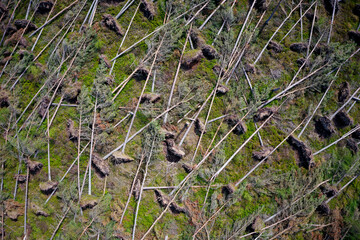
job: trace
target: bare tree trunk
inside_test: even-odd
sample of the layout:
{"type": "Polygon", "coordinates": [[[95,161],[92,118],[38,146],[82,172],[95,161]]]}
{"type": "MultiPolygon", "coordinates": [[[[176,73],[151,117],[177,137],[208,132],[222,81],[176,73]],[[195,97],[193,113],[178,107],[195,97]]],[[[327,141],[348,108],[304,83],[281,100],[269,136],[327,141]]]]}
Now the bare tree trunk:
{"type": "Polygon", "coordinates": [[[312,22],[310,33],[308,44],[307,48],[307,52],[306,56],[310,55],[309,54],[310,47],[312,40],[313,31],[315,23],[317,10],[317,0],[316,3],[314,12],[314,16],[312,22]]]}
{"type": "Polygon", "coordinates": [[[82,119],[82,112],[80,108],[80,116],[79,123],[78,136],[77,153],[78,151],[77,162],[77,181],[78,189],[79,199],[81,198],[80,187],[80,151],[81,135],[82,119]]]}
{"type": "Polygon", "coordinates": [[[148,170],[148,166],[151,159],[153,149],[154,145],[155,139],[153,139],[152,144],[150,151],[149,156],[146,162],[144,176],[143,175],[143,180],[141,186],[139,196],[139,198],[137,202],[135,214],[134,220],[134,224],[132,234],[132,240],[136,239],[135,238],[136,227],[137,219],[139,208],[140,203],[141,201],[144,185],[145,183],[148,170]]]}
{"type": "MultiPolygon", "coordinates": [[[[300,23],[301,35],[300,33],[301,37],[301,41],[303,41],[303,21],[302,16],[300,19],[300,23]]],[[[300,15],[301,17],[302,15],[302,5],[300,5],[300,15]]]]}
{"type": "MultiPolygon", "coordinates": [[[[299,22],[301,23],[301,35],[302,33],[302,20],[303,18],[306,14],[312,7],[317,1],[315,1],[304,13],[300,15],[300,17],[297,21],[287,33],[280,41],[281,42],[289,35],[299,22]]],[[[300,10],[302,13],[301,6],[301,2],[300,5],[300,10]]],[[[303,40],[302,38],[302,34],[301,37],[302,41],[303,40]]]]}
{"type": "Polygon", "coordinates": [[[203,24],[199,27],[199,30],[202,30],[207,23],[212,17],[216,12],[226,1],[227,0],[223,0],[214,10],[206,19],[203,24]]]}
{"type": "Polygon", "coordinates": [[[28,6],[25,17],[25,18],[27,21],[29,14],[32,3],[32,0],[30,0],[28,6]]]}
{"type": "Polygon", "coordinates": [[[333,23],[334,23],[335,13],[336,7],[338,3],[338,0],[333,0],[333,7],[332,18],[331,20],[329,33],[328,37],[327,44],[330,44],[331,35],[332,31],[333,23]]]}
{"type": "Polygon", "coordinates": [[[51,181],[51,173],[50,156],[50,136],[49,129],[50,131],[49,127],[50,129],[49,122],[49,110],[47,113],[47,142],[48,158],[48,181],[51,181]]]}
{"type": "MultiPolygon", "coordinates": [[[[193,98],[185,100],[178,103],[173,106],[169,109],[163,112],[153,119],[147,124],[135,133],[130,137],[128,139],[126,142],[128,142],[132,140],[134,138],[150,125],[153,122],[157,120],[163,116],[166,112],[170,111],[183,103],[188,101],[193,98]]],[[[122,148],[125,142],[124,142],[109,153],[103,157],[104,160],[111,156],[112,154],[122,148]]]]}
{"type": "MultiPolygon", "coordinates": [[[[119,46],[117,54],[119,54],[121,51],[121,47],[122,47],[125,40],[127,36],[134,19],[137,13],[141,3],[141,1],[140,1],[131,19],[124,36],[122,39],[121,44],[119,46]]],[[[109,75],[111,75],[113,71],[116,61],[116,59],[115,59],[112,64],[112,66],[110,70],[109,75]]]]}
{"type": "Polygon", "coordinates": [[[29,180],[29,167],[27,167],[26,184],[25,198],[25,202],[24,219],[24,235],[26,239],[27,236],[27,219],[28,203],[28,196],[29,180]]]}
{"type": "MultiPolygon", "coordinates": [[[[166,110],[167,109],[170,107],[173,93],[175,88],[176,83],[179,71],[180,71],[181,64],[182,60],[187,44],[192,28],[192,25],[191,25],[188,31],[188,33],[186,37],[185,42],[183,46],[182,53],[181,53],[177,68],[174,78],[172,86],[169,97],[166,110]]],[[[167,118],[168,114],[167,112],[164,117],[163,123],[165,124],[167,122],[167,118]]]]}
{"type": "Polygon", "coordinates": [[[128,0],[121,10],[120,11],[116,16],[115,18],[118,19],[131,5],[135,0],[128,0]]]}
{"type": "Polygon", "coordinates": [[[342,112],[342,109],[344,109],[356,95],[360,89],[360,86],[347,101],[337,110],[329,117],[331,121],[341,110],[342,112]]]}
{"type": "MultiPolygon", "coordinates": [[[[35,47],[37,43],[40,38],[43,31],[43,29],[41,29],[40,32],[37,37],[36,40],[31,49],[31,51],[34,51],[35,47]]],[[[58,0],[55,0],[55,1],[45,21],[46,22],[48,21],[56,5],[57,1],[58,0]]]]}
{"type": "Polygon", "coordinates": [[[166,26],[175,21],[179,19],[185,15],[192,10],[199,6],[203,4],[205,2],[201,2],[190,9],[181,14],[174,19],[170,21],[159,27],[152,32],[148,34],[141,39],[136,42],[132,45],[120,53],[115,57],[110,61],[113,61],[131,50],[143,41],[154,34],[159,31],[166,26]]]}
{"type": "Polygon", "coordinates": [[[92,12],[89,19],[89,23],[88,21],[90,28],[92,25],[93,19],[94,19],[97,8],[98,2],[98,0],[95,0],[95,4],[94,4],[92,12]]]}
{"type": "Polygon", "coordinates": [[[355,127],[351,130],[345,134],[337,140],[323,148],[313,154],[314,156],[322,152],[330,147],[334,145],[343,139],[350,135],[354,132],[358,130],[359,128],[360,130],[360,125],[359,125],[355,127]]]}
{"type": "MultiPolygon", "coordinates": [[[[89,141],[78,155],[77,157],[69,167],[62,177],[59,181],[59,184],[58,185],[62,182],[70,171],[75,164],[75,163],[79,161],[80,157],[84,151],[85,151],[88,146],[89,146],[90,142],[89,141]]],[[[45,202],[45,206],[51,198],[55,193],[58,188],[58,186],[52,191],[52,192],[49,196],[45,202]]],[[[79,197],[80,195],[79,200],[81,196],[81,191],[79,194],[79,197]]],[[[86,177],[86,173],[84,178],[85,179],[86,177]]]]}
{"type": "Polygon", "coordinates": [[[88,195],[91,195],[91,168],[92,158],[94,146],[94,140],[95,124],[96,120],[97,102],[97,94],[96,92],[96,97],[94,109],[94,113],[93,120],[91,136],[90,152],[89,163],[88,162],[89,168],[89,174],[88,191],[88,195]]]}
{"type": "Polygon", "coordinates": [[[260,53],[256,59],[253,64],[256,65],[256,64],[260,59],[263,53],[267,47],[270,42],[275,36],[285,23],[291,16],[294,11],[299,7],[302,2],[302,0],[301,0],[297,6],[292,9],[288,15],[283,21],[280,25],[275,31],[263,48],[260,53]]]}
{"type": "Polygon", "coordinates": [[[66,216],[70,209],[70,205],[65,212],[63,216],[59,222],[52,235],[50,239],[51,240],[55,237],[56,234],[62,223],[66,217],[66,216]]]}
{"type": "Polygon", "coordinates": [[[10,24],[14,17],[15,13],[15,12],[17,8],[21,2],[21,0],[18,0],[10,17],[8,23],[5,28],[3,35],[0,42],[0,46],[1,46],[4,40],[5,36],[7,32],[7,30],[10,24]]]}
{"type": "Polygon", "coordinates": [[[76,4],[79,0],[76,0],[70,4],[66,7],[60,11],[54,16],[49,20],[44,23],[43,25],[38,28],[28,36],[31,37],[36,34],[36,33],[42,29],[64,12],[66,11],[76,4]]]}
{"type": "Polygon", "coordinates": [[[139,172],[144,158],[142,155],[138,166],[134,177],[133,180],[131,187],[129,192],[127,201],[123,210],[122,215],[120,219],[119,226],[123,225],[122,224],[123,219],[127,210],[131,197],[132,194],[134,190],[135,185],[138,175],[139,172]]]}
{"type": "Polygon", "coordinates": [[[163,41],[165,37],[165,35],[164,35],[157,49],[155,54],[154,59],[151,66],[147,77],[142,90],[140,94],[138,102],[131,120],[129,128],[127,132],[122,150],[122,152],[126,152],[125,151],[126,144],[130,134],[131,130],[133,124],[141,101],[140,100],[145,90],[153,68],[155,64],[157,57],[158,54],[163,43],[163,41]]]}

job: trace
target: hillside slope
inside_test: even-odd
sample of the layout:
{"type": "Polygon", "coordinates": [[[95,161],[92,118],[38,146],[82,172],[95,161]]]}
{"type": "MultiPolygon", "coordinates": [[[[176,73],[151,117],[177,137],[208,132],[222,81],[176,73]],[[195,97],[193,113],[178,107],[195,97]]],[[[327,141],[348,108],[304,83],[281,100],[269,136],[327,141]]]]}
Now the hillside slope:
{"type": "Polygon", "coordinates": [[[360,4],[353,0],[276,1],[272,0],[207,0],[203,1],[175,0],[69,0],[3,0],[0,4],[1,53],[0,58],[0,132],[1,176],[0,207],[2,239],[274,239],[360,239],[360,196],[360,154],[360,102],[360,4]]]}

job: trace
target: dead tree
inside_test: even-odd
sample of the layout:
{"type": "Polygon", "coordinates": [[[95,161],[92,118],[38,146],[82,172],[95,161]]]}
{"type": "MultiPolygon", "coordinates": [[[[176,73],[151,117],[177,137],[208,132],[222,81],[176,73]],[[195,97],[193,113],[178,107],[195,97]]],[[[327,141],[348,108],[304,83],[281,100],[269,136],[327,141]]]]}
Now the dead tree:
{"type": "Polygon", "coordinates": [[[88,162],[89,168],[89,176],[88,191],[88,195],[91,195],[91,165],[93,156],[94,144],[94,140],[95,124],[96,120],[97,102],[98,98],[97,94],[99,93],[96,93],[96,97],[94,109],[93,122],[92,127],[91,138],[90,151],[89,164],[88,162]]]}
{"type": "Polygon", "coordinates": [[[255,66],[256,64],[260,59],[263,53],[269,44],[275,36],[285,23],[291,16],[294,11],[299,7],[302,1],[300,1],[300,3],[293,8],[288,15],[279,26],[275,31],[263,48],[260,53],[256,59],[253,64],[255,66]]]}
{"type": "MultiPolygon", "coordinates": [[[[188,33],[186,37],[185,42],[183,46],[182,53],[181,53],[177,68],[173,81],[172,87],[170,93],[167,105],[167,110],[170,107],[171,103],[172,97],[176,83],[177,79],[180,69],[182,60],[186,47],[189,37],[191,32],[192,26],[190,26],[188,33]]],[[[167,122],[167,118],[168,114],[166,113],[164,117],[163,123],[165,124],[167,122]]]]}

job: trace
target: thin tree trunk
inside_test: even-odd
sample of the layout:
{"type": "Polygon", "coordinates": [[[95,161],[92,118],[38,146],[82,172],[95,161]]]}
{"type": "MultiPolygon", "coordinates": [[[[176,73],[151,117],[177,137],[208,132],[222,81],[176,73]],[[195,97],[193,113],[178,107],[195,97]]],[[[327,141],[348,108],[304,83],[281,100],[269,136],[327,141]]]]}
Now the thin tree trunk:
{"type": "Polygon", "coordinates": [[[25,17],[26,21],[28,18],[29,14],[32,3],[32,0],[30,0],[28,6],[25,17]]]}
{"type": "Polygon", "coordinates": [[[149,37],[153,35],[159,31],[166,26],[175,21],[179,19],[185,15],[192,10],[199,6],[203,4],[205,2],[201,2],[190,9],[181,14],[174,19],[160,26],[152,32],[148,34],[141,39],[136,42],[132,45],[120,53],[115,57],[112,59],[110,60],[113,61],[131,50],[143,41],[149,37]]]}
{"type": "Polygon", "coordinates": [[[308,44],[307,48],[307,52],[306,56],[310,55],[309,54],[310,47],[312,40],[313,31],[315,23],[317,11],[317,0],[316,3],[314,12],[314,16],[312,22],[310,33],[308,44]]]}
{"type": "Polygon", "coordinates": [[[345,108],[356,95],[360,89],[360,86],[347,101],[334,113],[329,117],[331,121],[340,111],[341,111],[345,108]]]}
{"type": "Polygon", "coordinates": [[[29,167],[27,167],[26,184],[25,198],[25,202],[24,219],[24,235],[26,239],[27,236],[27,219],[28,203],[28,196],[29,180],[29,167]]]}
{"type": "MultiPolygon", "coordinates": [[[[315,1],[304,13],[300,15],[300,17],[291,28],[287,33],[280,41],[281,42],[289,35],[299,22],[301,23],[301,33],[302,35],[302,21],[303,18],[306,14],[312,7],[317,1],[315,1]]],[[[301,7],[301,3],[300,6],[300,10],[302,13],[301,7]]],[[[302,38],[301,42],[302,40],[303,42],[303,39],[301,34],[301,40],[302,38]]]]}
{"type": "Polygon", "coordinates": [[[116,16],[115,18],[118,19],[131,5],[135,0],[128,0],[121,10],[120,11],[116,16]]]}
{"type": "Polygon", "coordinates": [[[135,214],[134,220],[134,224],[132,234],[132,240],[136,239],[135,238],[136,226],[138,213],[141,200],[144,186],[145,183],[148,170],[148,166],[151,159],[153,149],[154,145],[155,139],[153,139],[152,144],[149,155],[148,160],[146,162],[145,168],[145,172],[143,178],[143,179],[140,190],[139,197],[138,201],[137,202],[135,214]]]}
{"type": "MultiPolygon", "coordinates": [[[[117,54],[119,54],[121,51],[121,47],[122,47],[125,40],[127,36],[134,19],[139,9],[141,2],[142,1],[140,1],[131,19],[124,36],[122,39],[121,44],[119,46],[117,54]]],[[[110,70],[109,75],[111,75],[113,71],[116,61],[116,59],[112,62],[112,66],[110,70]]]]}
{"type": "MultiPolygon", "coordinates": [[[[80,157],[82,154],[86,149],[90,143],[91,142],[88,142],[77,157],[69,167],[62,177],[59,181],[58,185],[62,182],[70,171],[75,164],[75,163],[79,161],[80,157]]],[[[55,193],[58,188],[58,186],[52,191],[52,192],[47,199],[44,204],[46,205],[51,198],[55,193]]],[[[79,200],[81,196],[81,191],[79,195],[79,197],[80,195],[79,200]]],[[[84,178],[85,179],[86,177],[86,173],[84,178]]]]}
{"type": "MultiPolygon", "coordinates": [[[[300,33],[301,37],[301,41],[303,41],[303,21],[302,16],[300,19],[300,27],[301,35],[300,33]]],[[[302,5],[300,5],[300,15],[301,17],[302,15],[302,5]]]]}
{"type": "MultiPolygon", "coordinates": [[[[180,69],[182,60],[187,44],[192,28],[192,25],[191,25],[188,31],[182,51],[182,53],[181,53],[177,68],[173,81],[172,86],[169,97],[166,110],[167,109],[170,107],[173,93],[174,91],[177,79],[180,69]]],[[[167,122],[167,118],[168,114],[166,113],[164,117],[163,123],[165,124],[167,122]]]]}
{"type": "Polygon", "coordinates": [[[200,12],[201,14],[201,12],[210,2],[211,1],[206,1],[206,3],[195,13],[191,19],[186,22],[185,26],[189,25],[196,17],[200,12]]]}
{"type": "Polygon", "coordinates": [[[80,108],[80,111],[79,127],[78,132],[78,142],[77,147],[78,151],[77,162],[77,181],[78,189],[79,199],[81,198],[80,187],[80,150],[81,136],[82,120],[82,112],[80,108]]]}
{"type": "Polygon", "coordinates": [[[88,162],[89,168],[89,174],[88,191],[88,195],[91,195],[91,168],[92,158],[94,146],[94,139],[95,125],[96,119],[97,101],[97,94],[96,92],[96,97],[94,109],[94,113],[92,127],[91,138],[90,151],[89,164],[88,162]]]}
{"type": "Polygon", "coordinates": [[[4,40],[5,36],[7,32],[7,30],[10,25],[10,24],[14,17],[15,13],[15,12],[21,1],[22,0],[18,0],[16,6],[15,4],[14,10],[13,10],[8,22],[8,24],[6,26],[0,42],[0,46],[1,46],[4,40]]]}
{"type": "Polygon", "coordinates": [[[163,41],[165,37],[165,35],[164,35],[157,49],[155,54],[154,59],[151,66],[147,77],[142,90],[139,97],[134,113],[131,120],[129,128],[126,135],[124,144],[122,150],[122,152],[126,152],[125,151],[126,144],[130,134],[131,130],[132,127],[141,101],[140,100],[145,91],[146,87],[152,72],[152,70],[156,62],[157,56],[163,43],[163,41]]]}
{"type": "Polygon", "coordinates": [[[70,209],[70,205],[65,212],[63,216],[59,222],[52,235],[50,239],[51,240],[55,237],[56,234],[62,223],[66,217],[66,216],[70,209]]]}
{"type": "Polygon", "coordinates": [[[95,16],[96,10],[97,10],[98,0],[95,0],[95,4],[92,11],[91,16],[90,14],[89,25],[91,28],[92,24],[92,23],[95,16]]]}
{"type": "Polygon", "coordinates": [[[240,39],[244,30],[245,30],[245,27],[250,16],[254,6],[257,1],[254,0],[249,10],[248,11],[247,15],[241,29],[239,33],[236,41],[234,45],[233,49],[231,53],[230,58],[231,59],[235,53],[236,49],[237,48],[240,41],[240,39]]]}
{"type": "Polygon", "coordinates": [[[354,128],[345,134],[337,140],[323,148],[313,154],[314,156],[322,152],[330,147],[334,145],[348,136],[351,135],[351,134],[359,129],[360,129],[360,125],[355,127],[354,128]]]}
{"type": "Polygon", "coordinates": [[[333,7],[332,18],[331,20],[329,33],[327,43],[329,46],[330,42],[331,36],[333,24],[334,23],[335,13],[336,7],[338,3],[338,0],[333,0],[333,7]]]}
{"type": "Polygon", "coordinates": [[[48,181],[51,181],[51,173],[50,156],[50,134],[49,129],[50,131],[49,116],[49,110],[47,113],[47,142],[48,158],[48,181]]]}
{"type": "MultiPolygon", "coordinates": [[[[183,103],[188,101],[194,97],[191,97],[191,98],[180,102],[176,104],[169,109],[163,112],[153,119],[143,127],[135,133],[130,137],[128,138],[127,142],[131,141],[134,138],[150,125],[152,123],[162,117],[166,112],[170,111],[183,103]]],[[[109,153],[103,157],[104,160],[111,156],[113,153],[117,151],[123,147],[124,143],[123,143],[117,147],[109,153]]]]}
{"type": "MultiPolygon", "coordinates": [[[[93,8],[95,3],[97,0],[93,0],[91,5],[81,25],[79,29],[79,31],[80,33],[82,29],[86,22],[87,21],[92,9],[93,8]]],[[[86,4],[87,0],[85,2],[86,4]]]]}
{"type": "Polygon", "coordinates": [[[138,177],[138,174],[140,170],[144,157],[142,156],[139,163],[134,177],[133,180],[128,196],[127,201],[124,208],[119,222],[119,226],[121,226],[126,212],[131,198],[132,193],[133,193],[136,181],[138,177]]]}
{"type": "Polygon", "coordinates": [[[253,64],[256,65],[256,64],[260,59],[265,50],[270,42],[275,36],[285,23],[291,16],[294,11],[299,7],[302,2],[302,0],[301,0],[297,6],[291,10],[287,17],[284,20],[276,30],[270,38],[256,59],[253,64]]]}
{"type": "Polygon", "coordinates": [[[212,17],[216,12],[226,1],[227,0],[223,0],[214,10],[206,19],[203,24],[199,27],[199,30],[202,30],[207,23],[212,17]]]}
{"type": "Polygon", "coordinates": [[[69,5],[60,11],[53,17],[49,20],[44,23],[43,25],[38,28],[33,32],[28,36],[31,37],[37,33],[39,31],[49,24],[51,22],[54,20],[60,15],[64,12],[66,11],[76,4],[79,0],[76,0],[69,5]]]}
{"type": "MultiPolygon", "coordinates": [[[[41,29],[40,32],[37,37],[36,40],[31,49],[31,52],[33,52],[37,43],[40,38],[43,31],[43,29],[41,29]]],[[[45,21],[46,22],[48,21],[56,5],[57,1],[58,0],[55,0],[55,1],[45,21]]]]}

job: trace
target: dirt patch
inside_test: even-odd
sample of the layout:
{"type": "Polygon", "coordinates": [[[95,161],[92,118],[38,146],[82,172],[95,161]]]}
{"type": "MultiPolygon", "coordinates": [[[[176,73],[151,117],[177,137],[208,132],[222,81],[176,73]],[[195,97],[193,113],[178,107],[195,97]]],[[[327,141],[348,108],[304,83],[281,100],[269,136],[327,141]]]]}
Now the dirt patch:
{"type": "Polygon", "coordinates": [[[320,137],[329,138],[335,131],[332,124],[331,120],[326,117],[317,117],[314,119],[315,123],[315,130],[317,134],[319,134],[320,137]]]}
{"type": "Polygon", "coordinates": [[[78,137],[78,131],[79,130],[75,129],[74,125],[74,121],[73,121],[70,119],[68,119],[67,122],[67,130],[68,138],[72,141],[77,141],[78,137]]]}
{"type": "Polygon", "coordinates": [[[352,119],[348,114],[348,113],[342,111],[338,113],[337,113],[334,118],[333,120],[335,124],[336,127],[342,129],[340,128],[344,128],[353,124],[353,120],[352,119]]]}
{"type": "Polygon", "coordinates": [[[304,143],[292,136],[290,136],[287,140],[287,141],[293,148],[297,153],[298,157],[297,162],[299,167],[304,167],[302,168],[308,169],[312,168],[315,164],[314,165],[312,153],[310,149],[304,143]]]}
{"type": "Polygon", "coordinates": [[[291,50],[298,53],[302,53],[307,51],[307,44],[305,43],[294,43],[290,45],[290,50],[291,50]]]}
{"type": "Polygon", "coordinates": [[[151,20],[153,19],[156,14],[155,8],[153,2],[149,0],[141,0],[140,9],[140,11],[142,11],[145,17],[151,20]]]}
{"type": "Polygon", "coordinates": [[[174,139],[167,139],[165,140],[166,148],[166,157],[169,162],[179,162],[185,155],[185,153],[180,147],[176,146],[174,139]]]}
{"type": "Polygon", "coordinates": [[[273,148],[271,147],[264,147],[259,151],[254,151],[252,154],[252,156],[255,160],[260,161],[266,158],[273,150],[273,148]]]}
{"type": "Polygon", "coordinates": [[[5,201],[5,213],[11,220],[16,221],[17,221],[18,217],[24,215],[24,205],[12,199],[9,199],[5,201]]]}
{"type": "Polygon", "coordinates": [[[192,69],[195,65],[199,63],[202,58],[204,57],[201,50],[194,50],[184,54],[182,60],[181,65],[183,69],[187,70],[192,69]]]}
{"type": "Polygon", "coordinates": [[[278,43],[274,41],[270,41],[267,47],[268,50],[272,50],[273,52],[278,53],[282,52],[283,49],[281,45],[278,43]]]}
{"type": "Polygon", "coordinates": [[[118,35],[120,36],[124,36],[123,31],[120,25],[114,17],[113,17],[109,14],[104,14],[103,16],[102,23],[105,27],[114,32],[118,35]]]}
{"type": "MultiPolygon", "coordinates": [[[[254,3],[254,8],[259,12],[264,12],[267,8],[266,0],[256,0],[255,5],[254,3]]],[[[254,1],[255,0],[249,0],[249,5],[252,6],[252,5],[254,1]]]]}
{"type": "Polygon", "coordinates": [[[156,103],[161,100],[161,96],[160,94],[152,93],[146,93],[142,95],[140,99],[140,103],[156,103]]]}
{"type": "Polygon", "coordinates": [[[0,93],[0,106],[1,108],[6,107],[8,107],[10,105],[10,101],[9,98],[10,94],[6,91],[5,90],[1,90],[0,93]]]}
{"type": "Polygon", "coordinates": [[[357,143],[354,139],[350,138],[351,139],[347,139],[346,142],[346,147],[352,151],[352,153],[356,154],[358,152],[359,148],[357,143]]]}
{"type": "Polygon", "coordinates": [[[21,29],[25,29],[27,27],[26,33],[37,29],[37,26],[33,23],[28,20],[22,19],[18,19],[20,20],[15,20],[14,24],[15,26],[18,30],[21,29]]]}
{"type": "Polygon", "coordinates": [[[28,167],[31,174],[35,174],[41,170],[43,166],[43,164],[39,162],[35,161],[31,161],[28,157],[26,160],[25,158],[25,162],[27,166],[28,167]]]}
{"type": "Polygon", "coordinates": [[[348,32],[348,35],[350,39],[354,41],[357,45],[360,45],[360,31],[358,31],[352,30],[348,32]]]}
{"type": "Polygon", "coordinates": [[[228,184],[224,186],[223,186],[221,190],[223,195],[224,195],[225,199],[228,199],[229,196],[235,192],[235,186],[231,183],[228,184]]]}
{"type": "Polygon", "coordinates": [[[230,128],[234,128],[232,127],[236,126],[234,130],[233,131],[234,134],[239,135],[240,135],[246,132],[247,130],[246,125],[235,115],[230,115],[225,118],[226,123],[228,124],[230,128]]]}
{"type": "Polygon", "coordinates": [[[204,123],[198,118],[195,121],[195,125],[194,129],[196,134],[198,135],[205,134],[206,132],[206,127],[204,123]]]}
{"type": "Polygon", "coordinates": [[[339,102],[343,102],[348,99],[348,98],[350,95],[350,87],[349,83],[345,81],[346,82],[342,82],[339,88],[338,96],[338,100],[339,102]]]}
{"type": "Polygon", "coordinates": [[[51,1],[43,1],[39,3],[37,10],[38,13],[43,14],[50,12],[51,8],[52,10],[53,4],[51,1]]]}
{"type": "Polygon", "coordinates": [[[112,161],[114,164],[118,164],[131,162],[135,160],[131,157],[127,155],[121,151],[117,151],[112,154],[112,161]]]}
{"type": "Polygon", "coordinates": [[[212,46],[208,45],[204,45],[202,48],[202,53],[205,58],[209,60],[215,59],[218,55],[217,51],[212,46]]]}
{"type": "Polygon", "coordinates": [[[77,101],[77,99],[81,91],[81,82],[75,82],[70,85],[66,86],[64,90],[64,99],[69,102],[72,103],[76,103],[77,101]]]}
{"type": "Polygon", "coordinates": [[[46,181],[48,182],[44,182],[40,183],[39,187],[40,187],[41,192],[47,195],[51,194],[57,187],[58,186],[58,182],[54,181],[46,181]]]}
{"type": "Polygon", "coordinates": [[[106,161],[97,154],[95,152],[92,157],[92,165],[97,172],[100,176],[101,177],[103,177],[108,176],[110,171],[109,168],[107,161],[106,161]]]}
{"type": "Polygon", "coordinates": [[[226,94],[229,90],[229,88],[223,85],[218,85],[217,90],[216,88],[216,93],[222,95],[226,94]]]}
{"type": "Polygon", "coordinates": [[[259,121],[263,121],[267,119],[269,117],[275,112],[275,109],[274,108],[270,108],[266,107],[267,108],[262,108],[257,111],[254,117],[254,121],[258,122],[259,121]]]}
{"type": "Polygon", "coordinates": [[[329,206],[329,205],[324,202],[320,204],[316,209],[317,212],[322,215],[326,216],[330,215],[331,211],[330,207],[329,206]]]}
{"type": "Polygon", "coordinates": [[[98,203],[98,201],[95,197],[91,196],[86,196],[82,198],[80,202],[80,207],[83,209],[81,210],[91,209],[95,207],[98,203]]]}

